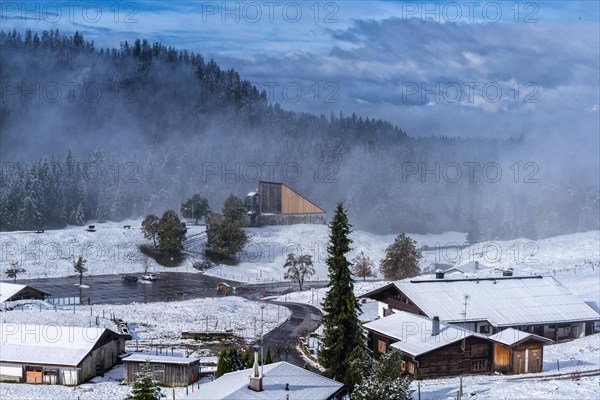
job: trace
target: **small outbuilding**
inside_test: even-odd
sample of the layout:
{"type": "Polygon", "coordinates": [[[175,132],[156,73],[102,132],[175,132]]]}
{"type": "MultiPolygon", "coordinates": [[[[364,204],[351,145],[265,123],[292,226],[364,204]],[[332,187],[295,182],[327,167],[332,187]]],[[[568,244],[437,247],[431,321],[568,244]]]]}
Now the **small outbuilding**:
{"type": "Polygon", "coordinates": [[[23,300],[28,299],[39,300],[43,300],[51,294],[33,287],[27,285],[10,283],[6,282],[0,282],[0,303],[12,301],[23,300]]]}
{"type": "Polygon", "coordinates": [[[142,364],[149,363],[156,380],[162,385],[172,387],[187,386],[195,382],[199,379],[200,369],[198,358],[192,358],[172,356],[152,355],[135,353],[123,358],[124,372],[124,383],[129,384],[135,382],[135,374],[142,371],[142,364]]]}
{"type": "Polygon", "coordinates": [[[493,343],[493,356],[494,370],[501,373],[508,374],[537,373],[543,370],[543,345],[554,343],[552,340],[530,333],[525,332],[515,329],[509,328],[488,337],[493,343]]]}

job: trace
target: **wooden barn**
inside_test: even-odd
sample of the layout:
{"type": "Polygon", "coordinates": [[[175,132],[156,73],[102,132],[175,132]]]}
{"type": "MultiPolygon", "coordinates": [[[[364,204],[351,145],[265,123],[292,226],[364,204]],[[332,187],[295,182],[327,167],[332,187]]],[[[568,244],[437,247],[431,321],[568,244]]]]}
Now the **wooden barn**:
{"type": "Polygon", "coordinates": [[[464,374],[483,374],[491,372],[493,364],[492,342],[485,336],[456,326],[440,323],[439,319],[433,319],[406,312],[398,312],[392,315],[371,322],[364,325],[369,333],[369,345],[375,359],[387,352],[393,350],[399,351],[402,357],[402,363],[400,367],[403,371],[420,379],[453,376],[464,374]]]}
{"type": "Polygon", "coordinates": [[[493,347],[493,367],[495,371],[505,374],[512,374],[533,373],[542,372],[543,368],[543,346],[547,344],[551,344],[552,340],[533,334],[524,332],[514,329],[507,329],[489,337],[494,342],[493,347]]]}
{"type": "Polygon", "coordinates": [[[404,311],[431,318],[437,316],[443,321],[488,336],[509,328],[513,328],[557,341],[563,341],[594,334],[594,322],[600,321],[600,315],[589,306],[571,293],[553,277],[533,276],[508,276],[484,278],[446,278],[443,273],[437,273],[435,279],[425,279],[393,282],[360,296],[378,301],[378,317],[384,317],[398,311],[404,311]]]}
{"type": "Polygon", "coordinates": [[[142,364],[149,363],[156,379],[162,385],[172,387],[182,387],[190,385],[198,380],[200,372],[199,359],[173,356],[167,356],[143,354],[137,354],[135,353],[123,358],[124,370],[124,382],[129,385],[135,381],[135,374],[142,371],[142,364]]]}
{"type": "Polygon", "coordinates": [[[273,225],[282,225],[298,223],[325,223],[325,211],[321,208],[312,202],[284,184],[279,182],[273,182],[259,181],[257,190],[248,194],[246,198],[246,203],[250,226],[273,225]]]}
{"type": "Polygon", "coordinates": [[[0,282],[0,303],[28,299],[44,300],[47,297],[51,295],[46,292],[36,288],[26,285],[9,283],[7,282],[0,282]]]}
{"type": "Polygon", "coordinates": [[[125,348],[125,341],[130,339],[130,335],[122,335],[105,328],[11,323],[1,322],[0,381],[6,381],[39,384],[79,385],[94,377],[102,374],[116,365],[125,348]]]}

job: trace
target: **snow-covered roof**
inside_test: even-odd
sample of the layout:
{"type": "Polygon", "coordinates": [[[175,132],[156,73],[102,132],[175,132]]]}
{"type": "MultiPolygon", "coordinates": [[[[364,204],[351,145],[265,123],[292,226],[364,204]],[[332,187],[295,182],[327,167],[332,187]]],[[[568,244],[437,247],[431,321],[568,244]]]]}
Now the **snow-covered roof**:
{"type": "Polygon", "coordinates": [[[486,269],[489,269],[489,267],[477,261],[473,261],[475,262],[470,262],[462,265],[453,267],[446,270],[447,273],[456,272],[467,273],[471,273],[486,269]]]}
{"type": "Polygon", "coordinates": [[[508,328],[495,334],[488,337],[491,340],[504,344],[508,346],[513,346],[523,342],[527,340],[531,339],[542,342],[548,344],[553,343],[553,341],[544,337],[512,328],[508,328]]]}
{"type": "Polygon", "coordinates": [[[321,400],[329,399],[343,388],[343,384],[283,361],[264,366],[263,391],[256,392],[249,389],[249,377],[253,369],[247,369],[225,374],[211,383],[204,385],[201,389],[184,398],[198,400],[219,400],[223,399],[238,400],[284,400],[288,394],[290,399],[297,400],[321,400]],[[285,390],[285,383],[289,384],[289,391],[285,390]]]}
{"type": "Polygon", "coordinates": [[[173,356],[169,356],[146,354],[138,353],[134,353],[122,359],[125,362],[145,362],[169,364],[184,364],[188,365],[196,362],[200,362],[198,358],[193,358],[173,356]]]}
{"type": "Polygon", "coordinates": [[[399,281],[393,282],[394,286],[400,290],[428,316],[439,316],[441,320],[452,323],[464,321],[464,296],[469,294],[466,321],[487,321],[496,327],[521,325],[600,320],[600,315],[577,297],[571,293],[553,277],[531,276],[522,277],[514,276],[513,277],[446,279],[399,281]]]}
{"type": "Polygon", "coordinates": [[[51,325],[31,324],[0,322],[1,341],[0,362],[26,363],[56,365],[77,366],[94,347],[102,335],[109,330],[104,328],[51,325]]]}
{"type": "Polygon", "coordinates": [[[384,335],[399,340],[390,346],[413,356],[418,356],[471,336],[475,336],[485,338],[484,336],[463,328],[452,325],[440,323],[440,330],[438,335],[432,335],[433,327],[432,319],[403,311],[400,311],[386,317],[376,320],[364,325],[364,327],[370,330],[376,331],[384,335]]]}
{"type": "MultiPolygon", "coordinates": [[[[28,287],[28,285],[8,283],[9,282],[0,282],[0,303],[7,301],[14,296],[24,289],[28,287]]],[[[33,289],[43,293],[48,294],[38,289],[32,288],[33,289]]]]}
{"type": "Polygon", "coordinates": [[[445,271],[450,269],[454,267],[454,265],[445,263],[431,263],[426,267],[425,266],[424,271],[429,272],[433,272],[437,270],[445,271]]]}
{"type": "Polygon", "coordinates": [[[246,195],[249,197],[255,196],[257,193],[255,192],[250,192],[246,195]]]}

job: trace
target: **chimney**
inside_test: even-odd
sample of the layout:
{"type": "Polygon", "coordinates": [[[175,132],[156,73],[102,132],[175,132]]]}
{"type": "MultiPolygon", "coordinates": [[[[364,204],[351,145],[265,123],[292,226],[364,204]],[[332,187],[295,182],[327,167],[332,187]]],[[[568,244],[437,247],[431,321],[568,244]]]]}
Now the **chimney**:
{"type": "Polygon", "coordinates": [[[477,261],[474,262],[475,266],[475,270],[479,270],[479,262],[477,261]]]}
{"type": "Polygon", "coordinates": [[[503,271],[503,276],[504,276],[508,277],[513,276],[513,269],[511,268],[509,268],[503,271]]]}
{"type": "Polygon", "coordinates": [[[432,336],[436,336],[439,335],[440,331],[440,321],[438,316],[434,316],[432,320],[432,336]]]}
{"type": "Polygon", "coordinates": [[[444,273],[441,269],[437,269],[436,271],[435,269],[435,278],[438,279],[444,279],[444,273]]]}
{"type": "Polygon", "coordinates": [[[259,392],[263,391],[263,377],[260,370],[259,365],[259,359],[260,355],[259,354],[260,346],[256,345],[258,346],[254,346],[254,362],[252,370],[252,373],[250,377],[250,383],[249,388],[254,391],[259,392]]]}

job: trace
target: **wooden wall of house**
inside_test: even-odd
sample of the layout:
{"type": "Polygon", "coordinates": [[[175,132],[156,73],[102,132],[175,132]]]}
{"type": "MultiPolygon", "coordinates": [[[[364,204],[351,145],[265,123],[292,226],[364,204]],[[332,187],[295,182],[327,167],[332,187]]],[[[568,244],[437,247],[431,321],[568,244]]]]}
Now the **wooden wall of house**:
{"type": "Polygon", "coordinates": [[[107,334],[98,344],[84,359],[79,366],[81,369],[79,385],[80,384],[111,369],[116,364],[124,346],[124,339],[121,338],[117,339],[113,335],[107,334]]]}
{"type": "Polygon", "coordinates": [[[374,331],[369,331],[368,340],[368,346],[371,351],[374,359],[377,360],[383,354],[388,351],[390,345],[398,341],[397,339],[391,338],[374,331]]]}
{"type": "Polygon", "coordinates": [[[323,214],[325,210],[323,210],[311,202],[292,190],[286,186],[282,184],[281,193],[282,198],[281,203],[281,214],[323,214]]]}
{"type": "Polygon", "coordinates": [[[462,350],[462,340],[453,343],[418,357],[415,359],[418,363],[417,378],[430,378],[450,376],[456,376],[462,374],[482,374],[489,373],[492,368],[492,356],[493,358],[492,344],[487,340],[476,337],[468,337],[466,341],[465,351],[462,350]]]}
{"type": "Polygon", "coordinates": [[[510,348],[499,343],[494,343],[493,348],[493,360],[494,370],[501,373],[506,374],[510,373],[512,369],[512,352],[510,348]]]}
{"type": "MultiPolygon", "coordinates": [[[[189,364],[160,363],[159,362],[150,362],[150,365],[155,377],[162,385],[172,387],[178,387],[187,386],[199,379],[200,368],[199,367],[199,361],[188,365],[189,364]]],[[[143,363],[140,362],[128,361],[124,358],[124,379],[126,384],[130,384],[135,381],[135,374],[141,372],[143,363]]]]}

